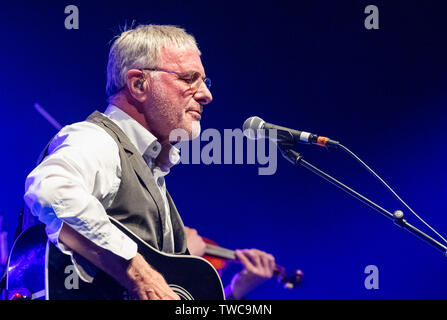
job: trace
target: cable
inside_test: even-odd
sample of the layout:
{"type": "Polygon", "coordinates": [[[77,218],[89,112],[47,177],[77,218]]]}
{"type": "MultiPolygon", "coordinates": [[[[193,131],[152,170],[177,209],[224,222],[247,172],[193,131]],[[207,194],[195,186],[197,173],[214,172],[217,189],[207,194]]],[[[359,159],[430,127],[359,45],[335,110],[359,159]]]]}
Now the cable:
{"type": "Polygon", "coordinates": [[[408,210],[412,213],[424,224],[430,229],[446,243],[447,243],[447,240],[443,237],[427,223],[408,206],[397,194],[385,181],[381,178],[365,163],[356,155],[350,150],[348,148],[341,144],[339,144],[339,147],[353,157],[361,164],[376,178],[398,199],[408,210]]]}

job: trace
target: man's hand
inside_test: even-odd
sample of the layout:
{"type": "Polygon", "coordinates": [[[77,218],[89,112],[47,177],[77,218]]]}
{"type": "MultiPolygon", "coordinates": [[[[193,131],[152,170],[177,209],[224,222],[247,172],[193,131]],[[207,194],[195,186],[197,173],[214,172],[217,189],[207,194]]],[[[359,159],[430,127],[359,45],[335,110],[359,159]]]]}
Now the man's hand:
{"type": "Polygon", "coordinates": [[[200,235],[198,235],[197,230],[192,228],[189,228],[185,226],[185,230],[188,250],[189,250],[191,255],[198,256],[202,256],[205,254],[206,244],[200,235]]]}
{"type": "Polygon", "coordinates": [[[236,250],[235,253],[240,262],[244,265],[244,269],[234,276],[228,289],[231,290],[231,294],[234,299],[241,299],[249,292],[267,280],[273,277],[276,264],[275,263],[275,259],[271,254],[255,249],[247,249],[243,250],[236,250]]]}
{"type": "Polygon", "coordinates": [[[131,299],[146,300],[180,300],[179,296],[175,293],[172,290],[168,285],[163,276],[150,266],[141,255],[137,253],[135,257],[130,260],[126,273],[125,287],[128,289],[131,299]]]}
{"type": "Polygon", "coordinates": [[[168,285],[162,275],[152,268],[138,252],[135,257],[129,260],[125,260],[109,251],[98,246],[64,223],[59,234],[59,240],[64,244],[91,262],[97,267],[113,277],[128,290],[132,299],[151,300],[158,300],[162,299],[177,300],[181,299],[172,290],[168,285]]]}

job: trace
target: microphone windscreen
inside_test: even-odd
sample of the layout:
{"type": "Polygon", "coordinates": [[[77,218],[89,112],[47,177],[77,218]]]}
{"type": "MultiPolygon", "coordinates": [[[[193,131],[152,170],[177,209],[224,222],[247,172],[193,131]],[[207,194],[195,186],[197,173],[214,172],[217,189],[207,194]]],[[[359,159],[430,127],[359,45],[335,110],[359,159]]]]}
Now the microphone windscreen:
{"type": "Polygon", "coordinates": [[[256,139],[257,137],[257,133],[259,129],[262,129],[264,122],[262,119],[256,116],[254,116],[249,118],[244,122],[243,127],[244,134],[245,134],[247,138],[252,139],[256,139]]]}

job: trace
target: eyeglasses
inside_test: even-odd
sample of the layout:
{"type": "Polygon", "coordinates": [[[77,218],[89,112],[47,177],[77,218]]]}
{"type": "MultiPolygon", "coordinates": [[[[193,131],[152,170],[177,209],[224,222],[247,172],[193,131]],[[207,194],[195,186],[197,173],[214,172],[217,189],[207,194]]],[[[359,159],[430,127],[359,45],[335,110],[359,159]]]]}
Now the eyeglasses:
{"type": "Polygon", "coordinates": [[[177,75],[179,79],[183,81],[189,85],[191,90],[195,91],[194,94],[199,89],[203,81],[208,89],[209,91],[211,87],[211,82],[210,78],[204,77],[202,77],[200,73],[196,71],[184,72],[178,72],[170,71],[158,68],[143,68],[140,70],[144,70],[162,72],[175,74],[177,75]]]}

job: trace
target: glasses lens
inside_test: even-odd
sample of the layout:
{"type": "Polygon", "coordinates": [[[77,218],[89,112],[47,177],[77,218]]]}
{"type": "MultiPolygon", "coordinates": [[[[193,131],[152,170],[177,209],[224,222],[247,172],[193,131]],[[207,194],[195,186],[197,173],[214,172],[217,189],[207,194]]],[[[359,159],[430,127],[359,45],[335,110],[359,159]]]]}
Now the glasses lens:
{"type": "Polygon", "coordinates": [[[208,89],[212,88],[211,87],[211,79],[207,78],[206,78],[203,80],[208,89]]]}
{"type": "Polygon", "coordinates": [[[202,84],[203,81],[209,90],[211,87],[211,80],[208,78],[202,78],[200,74],[201,73],[197,73],[198,76],[191,86],[192,89],[197,90],[199,89],[202,84]]]}

